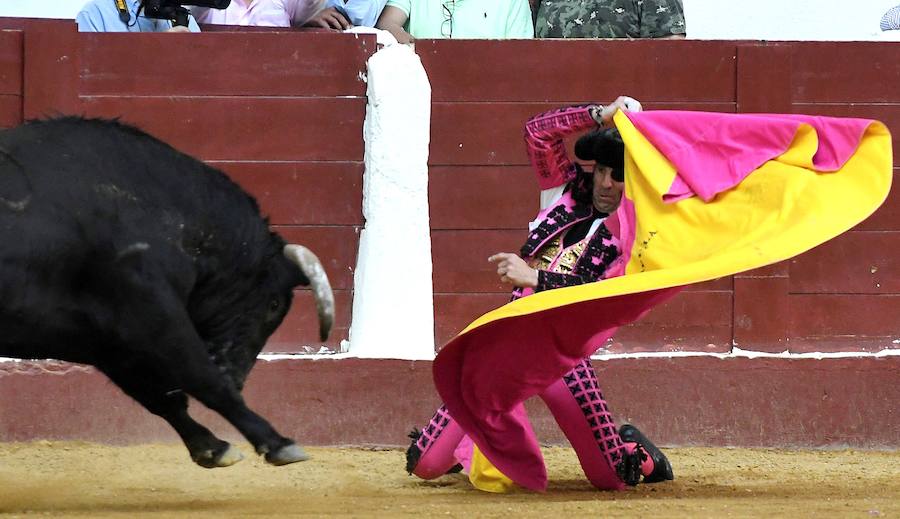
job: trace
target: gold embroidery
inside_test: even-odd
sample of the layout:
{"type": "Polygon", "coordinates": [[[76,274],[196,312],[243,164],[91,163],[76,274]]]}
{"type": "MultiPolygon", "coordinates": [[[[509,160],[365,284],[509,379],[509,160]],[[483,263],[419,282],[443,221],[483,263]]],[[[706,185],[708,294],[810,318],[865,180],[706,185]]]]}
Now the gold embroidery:
{"type": "Polygon", "coordinates": [[[541,248],[529,264],[530,267],[539,270],[549,270],[551,265],[556,258],[561,247],[561,236],[557,236],[546,244],[543,248],[541,248]]]}
{"type": "Polygon", "coordinates": [[[570,274],[574,269],[576,263],[583,253],[587,245],[589,238],[584,239],[567,248],[563,249],[561,245],[562,236],[560,235],[548,242],[529,263],[530,268],[565,274],[570,274]]]}
{"type": "Polygon", "coordinates": [[[581,256],[587,244],[588,239],[584,239],[564,250],[560,256],[553,270],[553,271],[566,274],[571,273],[574,268],[576,263],[581,256]]]}

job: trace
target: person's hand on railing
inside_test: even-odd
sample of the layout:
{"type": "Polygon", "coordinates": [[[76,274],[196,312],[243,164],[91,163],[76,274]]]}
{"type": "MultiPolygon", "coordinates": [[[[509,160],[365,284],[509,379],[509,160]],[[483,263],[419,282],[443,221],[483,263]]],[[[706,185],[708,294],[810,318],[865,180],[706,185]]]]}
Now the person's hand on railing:
{"type": "Polygon", "coordinates": [[[353,26],[342,13],[333,7],[329,7],[321,11],[306,22],[303,26],[312,27],[320,27],[328,29],[343,30],[349,29],[353,26]]]}

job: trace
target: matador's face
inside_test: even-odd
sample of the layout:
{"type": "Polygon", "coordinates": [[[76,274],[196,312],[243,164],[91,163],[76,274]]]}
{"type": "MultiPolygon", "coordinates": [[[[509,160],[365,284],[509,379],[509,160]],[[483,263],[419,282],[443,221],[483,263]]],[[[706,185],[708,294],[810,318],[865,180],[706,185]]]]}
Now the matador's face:
{"type": "Polygon", "coordinates": [[[594,207],[599,211],[605,213],[611,213],[615,211],[620,204],[624,188],[624,181],[620,181],[613,178],[614,171],[611,167],[595,164],[593,171],[593,185],[592,198],[594,207]]]}

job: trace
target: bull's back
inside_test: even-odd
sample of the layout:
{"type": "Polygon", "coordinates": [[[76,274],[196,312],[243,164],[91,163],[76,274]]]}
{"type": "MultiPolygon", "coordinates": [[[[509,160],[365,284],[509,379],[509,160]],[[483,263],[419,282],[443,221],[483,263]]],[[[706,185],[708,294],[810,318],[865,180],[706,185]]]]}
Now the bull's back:
{"type": "Polygon", "coordinates": [[[0,132],[0,239],[5,244],[0,250],[0,326],[6,331],[6,355],[18,356],[12,347],[38,352],[40,344],[51,344],[47,357],[77,360],[67,353],[54,350],[53,342],[65,343],[70,350],[75,339],[87,331],[104,328],[114,312],[103,295],[115,289],[115,269],[123,268],[122,257],[137,250],[156,268],[173,272],[168,278],[189,292],[198,245],[225,229],[235,229],[231,219],[256,228],[262,225],[255,202],[222,174],[138,130],[110,121],[65,118],[56,120],[35,122],[0,132]]]}
{"type": "Polygon", "coordinates": [[[231,222],[252,222],[257,226],[261,220],[256,202],[220,172],[152,137],[135,128],[112,121],[67,117],[54,120],[34,122],[0,133],[0,198],[3,204],[0,216],[9,227],[21,228],[17,223],[43,221],[48,225],[70,222],[79,226],[82,233],[113,226],[120,233],[168,233],[185,225],[201,226],[208,221],[218,226],[232,226],[231,222]]]}
{"type": "Polygon", "coordinates": [[[63,264],[78,264],[90,258],[96,260],[100,249],[126,245],[133,241],[161,239],[167,226],[176,228],[184,219],[181,208],[187,205],[184,186],[193,184],[188,180],[196,165],[160,142],[112,122],[74,118],[34,122],[0,133],[0,239],[15,245],[0,252],[5,261],[39,265],[59,276],[63,264]],[[186,178],[176,178],[175,171],[182,173],[186,178]]]}
{"type": "Polygon", "coordinates": [[[30,202],[40,210],[71,209],[73,214],[80,214],[81,210],[112,205],[124,209],[130,206],[150,208],[163,207],[170,210],[180,207],[189,207],[186,201],[197,196],[209,182],[202,163],[176,151],[164,143],[134,129],[111,121],[64,118],[55,120],[34,122],[0,133],[0,148],[3,152],[2,173],[5,192],[0,194],[8,201],[21,201],[30,196],[30,202]]]}

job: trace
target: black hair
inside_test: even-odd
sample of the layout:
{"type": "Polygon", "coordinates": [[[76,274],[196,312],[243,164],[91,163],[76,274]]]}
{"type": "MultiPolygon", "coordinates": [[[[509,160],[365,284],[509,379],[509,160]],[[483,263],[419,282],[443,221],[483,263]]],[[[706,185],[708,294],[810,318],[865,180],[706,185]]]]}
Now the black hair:
{"type": "Polygon", "coordinates": [[[624,144],[618,131],[613,128],[598,128],[583,135],[577,140],[574,150],[576,157],[582,160],[594,161],[599,164],[613,169],[612,179],[620,182],[624,180],[624,144]]]}

